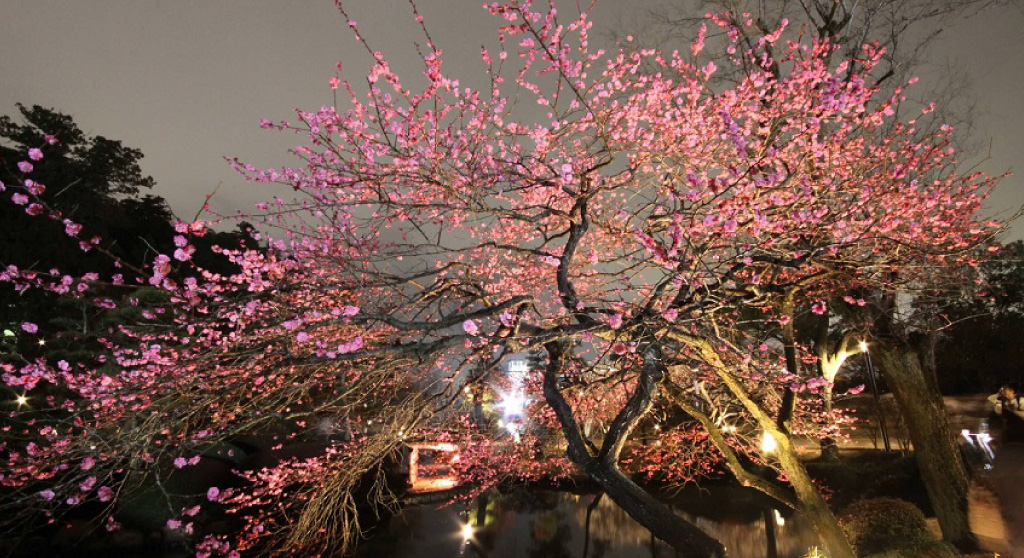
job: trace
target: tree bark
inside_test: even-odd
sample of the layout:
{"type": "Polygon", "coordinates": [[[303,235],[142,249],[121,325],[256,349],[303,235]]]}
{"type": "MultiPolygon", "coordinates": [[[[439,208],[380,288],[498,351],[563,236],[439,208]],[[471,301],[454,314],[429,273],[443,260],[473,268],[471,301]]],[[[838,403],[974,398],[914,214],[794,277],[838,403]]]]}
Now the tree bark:
{"type": "MultiPolygon", "coordinates": [[[[839,447],[836,439],[830,436],[823,436],[820,442],[820,459],[827,462],[839,462],[839,447]]],[[[831,385],[827,385],[823,391],[823,408],[825,413],[830,416],[833,409],[833,395],[831,385]]]]}
{"type": "Polygon", "coordinates": [[[893,347],[879,343],[873,353],[878,357],[881,372],[893,394],[909,430],[917,463],[945,540],[967,553],[976,550],[977,542],[968,525],[968,479],[966,469],[951,431],[941,394],[932,389],[916,352],[902,347],[893,347]]]}
{"type": "Polygon", "coordinates": [[[558,375],[562,369],[563,349],[558,342],[546,344],[550,359],[545,371],[543,391],[546,401],[555,413],[567,441],[567,454],[570,460],[583,469],[623,511],[658,538],[671,546],[683,556],[690,558],[725,558],[725,549],[723,545],[674,513],[671,509],[638,486],[619,469],[617,464],[620,452],[630,432],[651,407],[654,395],[664,378],[664,371],[660,359],[660,354],[656,347],[649,347],[645,352],[645,359],[635,391],[613,421],[600,450],[594,455],[587,447],[571,409],[558,387],[558,375]]]}

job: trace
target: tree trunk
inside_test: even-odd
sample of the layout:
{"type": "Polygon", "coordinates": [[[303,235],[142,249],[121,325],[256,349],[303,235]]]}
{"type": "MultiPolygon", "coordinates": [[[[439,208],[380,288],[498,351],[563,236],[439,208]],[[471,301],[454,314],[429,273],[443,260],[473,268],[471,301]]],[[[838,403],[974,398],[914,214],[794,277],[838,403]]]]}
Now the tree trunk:
{"type": "Polygon", "coordinates": [[[801,463],[789,437],[777,441],[779,462],[796,494],[800,504],[799,510],[811,524],[824,548],[829,558],[854,558],[855,554],[849,542],[840,527],[833,513],[801,463]]]}
{"type": "Polygon", "coordinates": [[[725,556],[725,548],[716,540],[710,537],[698,528],[684,520],[650,494],[635,484],[614,465],[596,463],[586,472],[596,482],[615,503],[633,519],[650,531],[653,536],[669,544],[683,556],[696,557],[721,558],[725,556]]]}
{"type": "MultiPolygon", "coordinates": [[[[839,448],[836,439],[829,436],[824,436],[820,442],[820,457],[822,461],[831,462],[839,462],[839,448]]],[[[823,398],[824,412],[830,417],[833,409],[833,396],[831,384],[824,389],[823,398]]]]}
{"type": "Polygon", "coordinates": [[[725,549],[722,544],[679,516],[629,479],[617,466],[618,457],[630,433],[639,421],[651,408],[653,397],[665,377],[657,346],[649,346],[644,352],[645,358],[636,388],[625,405],[613,421],[599,451],[593,455],[583,438],[571,408],[558,387],[558,375],[562,369],[564,355],[562,346],[555,341],[545,345],[550,358],[544,374],[543,390],[546,402],[555,413],[567,442],[567,457],[585,471],[623,511],[658,538],[664,541],[686,558],[725,558],[725,549]]]}
{"type": "Polygon", "coordinates": [[[893,394],[908,427],[917,463],[945,540],[967,553],[977,549],[977,542],[968,525],[968,477],[961,455],[951,432],[945,408],[940,394],[931,388],[918,356],[914,351],[879,345],[873,352],[879,359],[881,372],[893,394]]]}

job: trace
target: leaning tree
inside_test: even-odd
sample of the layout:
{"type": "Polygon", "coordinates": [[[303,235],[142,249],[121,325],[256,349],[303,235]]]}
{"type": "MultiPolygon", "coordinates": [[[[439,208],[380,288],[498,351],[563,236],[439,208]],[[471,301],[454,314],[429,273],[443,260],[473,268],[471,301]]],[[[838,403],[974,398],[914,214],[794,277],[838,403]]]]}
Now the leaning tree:
{"type": "MultiPolygon", "coordinates": [[[[269,251],[225,251],[241,272],[176,281],[174,268],[191,266],[193,238],[206,232],[202,223],[178,223],[177,251],[155,257],[147,282],[169,292],[168,304],[118,333],[132,341],[110,342],[110,362],[5,362],[5,380],[27,395],[2,449],[8,459],[2,482],[17,489],[18,502],[52,514],[91,499],[112,504],[131,487],[191,466],[228,439],[259,431],[295,440],[312,427],[346,432],[328,439],[321,454],[246,473],[246,489],[210,488],[207,499],[247,512],[238,538],[207,537],[199,551],[231,553],[271,540],[292,552],[326,553],[358,536],[360,494],[388,499],[380,465],[411,439],[443,440],[463,448],[458,467],[465,480],[492,481],[498,469],[532,475],[585,473],[640,524],[687,556],[722,556],[726,549],[635,484],[621,464],[639,454],[636,438],[650,438],[653,406],[678,406],[701,426],[703,437],[670,422],[655,431],[664,444],[711,444],[737,478],[804,512],[833,558],[854,556],[829,509],[801,465],[792,436],[806,426],[808,383],[795,374],[793,343],[772,343],[772,329],[788,329],[798,304],[823,314],[828,300],[869,290],[890,293],[930,281],[963,262],[998,226],[976,216],[992,179],[956,173],[947,130],[921,137],[912,121],[895,119],[902,92],[880,99],[870,76],[883,51],[867,44],[850,63],[866,68],[854,76],[828,62],[837,54],[834,44],[803,33],[783,42],[781,27],[761,39],[776,45],[773,58],[749,49],[735,32],[723,55],[707,56],[702,33],[687,52],[621,49],[609,54],[590,45],[586,10],[561,21],[554,6],[535,11],[527,1],[488,6],[502,21],[497,49],[483,49],[483,87],[468,87],[443,71],[441,51],[424,28],[423,87],[410,87],[348,22],[374,59],[365,94],[333,79],[348,95],[347,106],[298,113],[296,121],[264,126],[302,133],[309,141],[295,151],[305,165],[271,171],[235,162],[252,181],[283,184],[299,193],[293,200],[273,199],[248,216],[272,232],[269,251]],[[508,437],[479,424],[466,397],[495,389],[502,360],[528,351],[543,365],[522,383],[530,426],[508,437]],[[714,81],[718,63],[737,67],[744,75],[729,86],[714,81]],[[545,443],[557,447],[564,458],[545,456],[545,443]]],[[[2,278],[22,288],[54,289],[58,283],[48,274],[8,267],[2,278]]],[[[199,508],[172,506],[169,526],[188,530],[199,508]]],[[[650,465],[668,470],[692,464],[670,451],[650,465]]],[[[715,15],[706,25],[730,30],[732,18],[715,15]]]]}

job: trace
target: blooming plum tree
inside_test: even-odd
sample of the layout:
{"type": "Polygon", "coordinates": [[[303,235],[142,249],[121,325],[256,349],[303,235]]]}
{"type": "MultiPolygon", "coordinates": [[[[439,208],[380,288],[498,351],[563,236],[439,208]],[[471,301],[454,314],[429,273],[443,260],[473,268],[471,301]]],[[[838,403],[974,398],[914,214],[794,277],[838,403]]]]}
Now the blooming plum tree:
{"type": "MultiPolygon", "coordinates": [[[[976,215],[993,179],[956,173],[947,130],[924,137],[894,114],[902,93],[879,99],[869,75],[883,53],[867,44],[855,62],[866,70],[852,74],[826,63],[835,47],[802,34],[783,42],[780,29],[763,40],[778,43],[776,58],[758,57],[734,40],[731,55],[709,57],[699,37],[688,53],[593,49],[586,10],[562,20],[554,4],[540,10],[525,1],[487,5],[502,21],[497,49],[483,49],[483,87],[469,87],[442,70],[442,52],[425,29],[424,86],[412,88],[348,21],[375,61],[363,96],[349,83],[331,80],[348,94],[348,108],[327,107],[263,126],[302,133],[309,143],[296,149],[304,167],[268,170],[233,162],[252,181],[285,184],[298,192],[296,200],[274,199],[247,217],[274,231],[270,251],[225,251],[242,271],[177,283],[173,268],[193,265],[188,248],[206,229],[202,223],[178,223],[177,251],[155,258],[147,283],[167,290],[166,318],[122,326],[132,341],[109,344],[111,362],[52,363],[42,360],[4,363],[6,383],[24,390],[32,404],[10,414],[3,481],[34,507],[51,514],[93,498],[108,503],[147,476],[162,479],[208,456],[223,441],[262,432],[285,441],[308,439],[313,422],[335,433],[313,459],[292,458],[248,474],[244,489],[210,488],[206,500],[246,513],[240,536],[204,538],[200,553],[237,553],[274,540],[293,552],[326,553],[349,544],[358,534],[360,490],[387,501],[382,465],[410,439],[452,443],[463,449],[456,468],[466,483],[489,483],[509,472],[529,478],[582,472],[643,526],[687,556],[723,556],[726,549],[636,485],[622,467],[679,471],[718,452],[740,479],[805,512],[833,558],[852,558],[850,547],[798,459],[791,435],[811,427],[801,414],[817,411],[795,394],[809,385],[786,364],[796,353],[767,340],[766,330],[791,325],[794,301],[824,312],[827,300],[869,289],[894,292],[962,263],[999,226],[976,215]],[[542,365],[522,381],[528,426],[512,438],[473,419],[473,399],[501,387],[496,372],[508,356],[528,351],[542,355],[542,365]],[[733,86],[715,85],[716,64],[734,64],[745,73],[733,86]],[[652,428],[663,445],[702,447],[696,453],[643,451],[652,428]],[[659,421],[651,409],[679,407],[695,422],[659,421]],[[777,472],[778,478],[761,478],[743,468],[751,459],[777,472]]],[[[2,278],[22,288],[54,288],[50,275],[8,267],[2,278]]],[[[168,500],[173,528],[190,530],[197,510],[168,500]]],[[[729,29],[732,19],[714,16],[707,24],[729,29]]],[[[23,196],[24,183],[8,187],[23,196]]]]}

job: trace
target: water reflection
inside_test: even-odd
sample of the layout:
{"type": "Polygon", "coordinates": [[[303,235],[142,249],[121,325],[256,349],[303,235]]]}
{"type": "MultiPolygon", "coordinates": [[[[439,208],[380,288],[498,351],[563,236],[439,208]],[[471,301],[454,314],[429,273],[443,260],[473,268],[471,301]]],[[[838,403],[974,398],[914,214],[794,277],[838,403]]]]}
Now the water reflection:
{"type": "MultiPolygon", "coordinates": [[[[608,498],[596,495],[537,490],[521,490],[505,494],[489,493],[471,502],[441,508],[425,505],[406,507],[401,514],[385,521],[356,554],[361,557],[414,558],[466,557],[493,558],[616,558],[639,557],[664,558],[676,556],[674,550],[651,537],[650,533],[632,520],[608,498]],[[466,524],[473,528],[467,541],[463,535],[466,524]]],[[[809,525],[798,516],[776,513],[768,501],[755,492],[737,488],[725,487],[709,491],[687,490],[670,501],[676,512],[723,543],[731,557],[754,558],[799,558],[817,541],[809,525]],[[768,543],[773,537],[775,553],[768,543]]]]}

